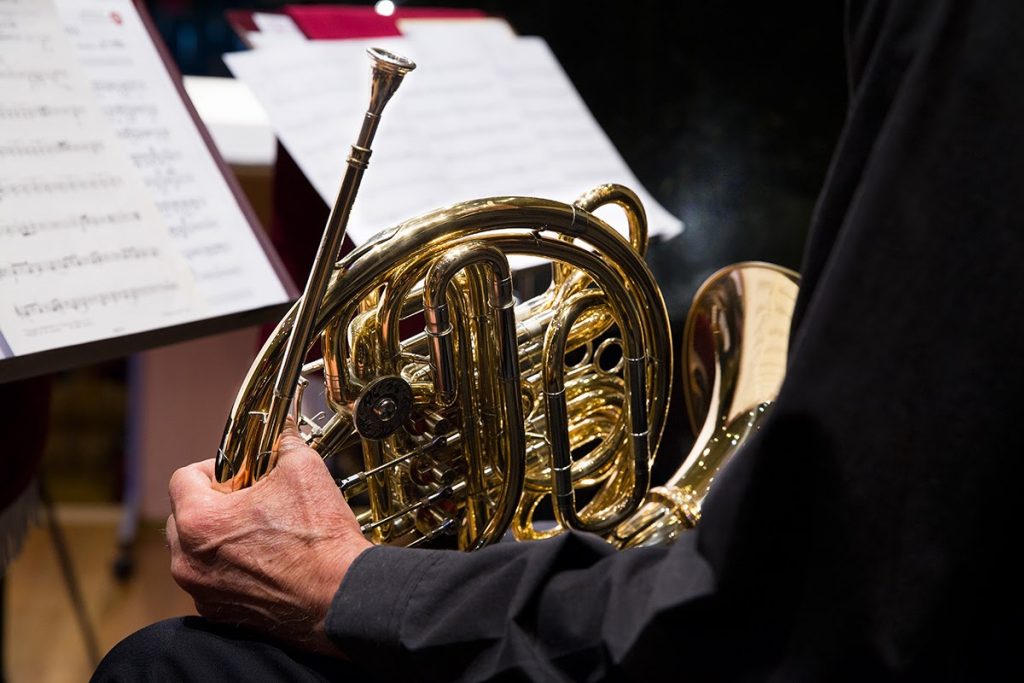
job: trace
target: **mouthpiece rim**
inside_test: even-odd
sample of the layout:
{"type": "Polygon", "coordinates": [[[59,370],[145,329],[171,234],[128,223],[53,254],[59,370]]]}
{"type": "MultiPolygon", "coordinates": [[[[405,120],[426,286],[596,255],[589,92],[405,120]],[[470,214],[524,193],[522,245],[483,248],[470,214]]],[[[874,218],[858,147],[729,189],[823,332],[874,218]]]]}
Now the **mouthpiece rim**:
{"type": "Polygon", "coordinates": [[[367,53],[374,61],[377,67],[402,75],[416,69],[416,64],[411,60],[403,56],[398,55],[378,47],[371,47],[367,49],[367,53]]]}

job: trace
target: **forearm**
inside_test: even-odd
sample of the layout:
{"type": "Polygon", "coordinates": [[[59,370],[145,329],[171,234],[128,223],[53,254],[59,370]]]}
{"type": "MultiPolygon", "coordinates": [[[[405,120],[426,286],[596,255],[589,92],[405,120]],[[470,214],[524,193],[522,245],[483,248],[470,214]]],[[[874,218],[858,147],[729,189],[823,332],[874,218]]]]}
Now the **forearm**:
{"type": "Polygon", "coordinates": [[[565,675],[575,679],[604,678],[632,665],[630,654],[645,632],[664,617],[683,613],[713,588],[710,570],[696,551],[693,538],[687,536],[672,548],[640,549],[617,553],[600,539],[572,533],[549,541],[526,544],[503,544],[472,553],[375,548],[364,552],[351,567],[327,617],[328,634],[349,657],[391,679],[479,680],[513,672],[532,679],[551,680],[565,675]]]}

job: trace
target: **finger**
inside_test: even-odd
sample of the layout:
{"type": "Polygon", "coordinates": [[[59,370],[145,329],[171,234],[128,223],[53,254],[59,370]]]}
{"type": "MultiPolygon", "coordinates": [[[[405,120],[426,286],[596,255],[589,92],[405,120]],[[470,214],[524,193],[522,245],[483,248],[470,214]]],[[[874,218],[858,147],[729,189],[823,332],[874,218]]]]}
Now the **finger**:
{"type": "Polygon", "coordinates": [[[277,449],[280,457],[285,452],[289,453],[308,448],[297,428],[295,421],[291,416],[288,416],[284,426],[277,440],[277,449]]]}
{"type": "Polygon", "coordinates": [[[195,467],[212,481],[216,481],[215,467],[214,465],[215,461],[212,457],[194,464],[195,467]]]}
{"type": "Polygon", "coordinates": [[[175,471],[170,480],[168,488],[172,509],[172,513],[177,511],[179,506],[186,505],[193,501],[199,502],[221,494],[222,492],[214,488],[215,480],[212,476],[212,461],[206,461],[199,463],[195,463],[175,471]]]}
{"type": "Polygon", "coordinates": [[[204,475],[209,477],[211,489],[219,493],[229,493],[233,490],[230,479],[224,482],[219,481],[216,471],[215,463],[215,459],[211,458],[194,464],[204,475]]]}
{"type": "Polygon", "coordinates": [[[294,421],[289,417],[277,441],[277,447],[278,453],[276,467],[278,469],[292,470],[296,469],[305,470],[312,467],[323,468],[322,459],[320,455],[306,443],[298,431],[294,421]]]}

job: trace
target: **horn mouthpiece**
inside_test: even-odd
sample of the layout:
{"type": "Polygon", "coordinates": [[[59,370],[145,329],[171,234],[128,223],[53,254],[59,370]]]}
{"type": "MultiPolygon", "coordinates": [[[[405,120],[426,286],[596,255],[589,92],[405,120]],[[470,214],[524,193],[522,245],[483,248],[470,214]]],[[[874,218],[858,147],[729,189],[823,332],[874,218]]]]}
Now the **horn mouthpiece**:
{"type": "Polygon", "coordinates": [[[371,47],[366,51],[373,63],[372,68],[371,100],[368,112],[370,116],[377,117],[400,85],[404,76],[416,67],[415,63],[407,58],[392,53],[381,48],[371,47]]]}

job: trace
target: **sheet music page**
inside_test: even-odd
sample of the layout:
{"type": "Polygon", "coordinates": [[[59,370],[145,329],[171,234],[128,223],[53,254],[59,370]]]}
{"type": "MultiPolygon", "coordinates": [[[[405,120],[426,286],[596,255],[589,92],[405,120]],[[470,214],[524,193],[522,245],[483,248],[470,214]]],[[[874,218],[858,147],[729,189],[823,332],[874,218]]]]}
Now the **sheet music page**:
{"type": "Polygon", "coordinates": [[[401,39],[372,40],[317,41],[284,49],[267,49],[225,56],[231,70],[252,88],[265,108],[279,137],[325,201],[332,205],[344,171],[345,159],[359,129],[369,96],[369,61],[364,51],[372,45],[394,50],[432,66],[411,74],[385,113],[375,140],[373,155],[350,220],[349,234],[358,244],[391,225],[439,206],[490,194],[534,193],[544,186],[526,171],[540,152],[486,65],[460,58],[431,44],[412,46],[401,39]]]}
{"type": "MultiPolygon", "coordinates": [[[[604,183],[613,182],[627,186],[635,192],[645,207],[651,234],[668,238],[681,232],[684,224],[656,201],[637,179],[593,116],[545,41],[538,37],[521,37],[515,41],[486,51],[495,69],[496,76],[504,85],[523,118],[531,122],[533,131],[546,155],[545,162],[552,176],[552,190],[562,195],[581,192],[604,183]]],[[[621,213],[610,207],[597,212],[622,231],[621,213]]]]}
{"type": "Polygon", "coordinates": [[[506,20],[495,17],[475,17],[458,19],[436,18],[398,19],[397,24],[403,36],[407,38],[447,41],[453,44],[461,45],[468,41],[487,46],[497,42],[516,41],[519,37],[506,20]]]}
{"type": "Polygon", "coordinates": [[[258,308],[286,301],[288,296],[186,108],[131,0],[56,0],[56,6],[103,113],[127,151],[162,216],[174,244],[193,273],[208,317],[258,308]]]}
{"type": "Polygon", "coordinates": [[[254,47],[259,48],[267,47],[272,45],[286,43],[303,42],[307,40],[305,36],[291,17],[284,14],[277,14],[261,12],[253,12],[252,19],[258,29],[249,33],[248,40],[254,47]]]}
{"type": "Polygon", "coordinates": [[[6,0],[0,4],[0,164],[0,357],[19,355],[175,324],[206,311],[190,270],[174,246],[160,216],[119,141],[110,132],[50,3],[33,0],[6,0]]]}
{"type": "MultiPolygon", "coordinates": [[[[339,187],[350,145],[355,139],[366,104],[366,96],[357,99],[355,92],[366,84],[367,59],[359,46],[346,42],[336,43],[312,42],[225,55],[225,60],[237,78],[250,88],[267,111],[275,132],[313,186],[328,205],[333,205],[339,187]],[[343,55],[338,59],[331,58],[335,52],[343,55]]],[[[411,183],[427,169],[427,160],[411,146],[402,156],[409,175],[392,179],[396,184],[411,183]]],[[[356,216],[349,223],[348,235],[359,244],[382,227],[362,227],[356,216]]],[[[385,162],[375,150],[370,162],[372,169],[364,178],[361,195],[371,180],[378,165],[385,162]]],[[[385,113],[377,139],[391,134],[393,123],[385,113]]],[[[403,198],[400,189],[393,198],[400,203],[403,198]]],[[[380,40],[379,45],[386,48],[392,40],[380,40]]],[[[423,180],[429,187],[432,177],[424,174],[423,180]]],[[[356,210],[365,202],[358,200],[356,210]]]]}
{"type": "Polygon", "coordinates": [[[271,48],[224,55],[230,70],[251,88],[266,109],[275,132],[324,200],[333,205],[350,145],[355,139],[368,98],[369,63],[364,50],[374,44],[410,57],[421,67],[410,74],[383,116],[370,163],[353,210],[348,234],[358,244],[385,228],[439,206],[480,197],[499,195],[532,195],[570,202],[583,192],[602,182],[620,182],[638,191],[647,208],[652,234],[675,235],[682,223],[658,205],[641,187],[587,110],[562,71],[539,39],[498,41],[487,47],[475,41],[459,44],[428,30],[423,36],[372,40],[314,41],[286,48],[271,48]],[[538,101],[541,95],[524,96],[521,90],[530,81],[560,102],[538,101]],[[508,72],[523,68],[527,74],[507,83],[508,72]]]}

